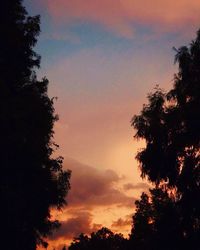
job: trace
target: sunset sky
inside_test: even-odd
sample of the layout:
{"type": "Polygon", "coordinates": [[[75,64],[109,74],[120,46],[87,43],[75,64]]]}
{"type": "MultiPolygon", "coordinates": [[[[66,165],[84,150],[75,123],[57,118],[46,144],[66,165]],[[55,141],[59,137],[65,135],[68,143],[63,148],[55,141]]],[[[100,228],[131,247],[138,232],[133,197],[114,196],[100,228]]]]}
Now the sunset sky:
{"type": "Polygon", "coordinates": [[[173,84],[173,75],[177,70],[174,60],[175,53],[171,48],[189,44],[195,33],[200,26],[200,0],[194,0],[88,0],[24,0],[25,6],[31,15],[41,14],[41,33],[36,50],[42,57],[41,68],[38,73],[39,78],[45,76],[50,80],[49,95],[58,97],[55,106],[60,118],[55,127],[55,141],[61,146],[57,153],[65,157],[64,168],[72,170],[71,190],[67,199],[68,205],[61,213],[53,214],[63,222],[62,228],[51,237],[49,250],[54,247],[58,249],[80,233],[87,233],[99,229],[103,224],[116,232],[121,232],[127,237],[131,227],[131,217],[134,212],[134,202],[140,195],[142,191],[148,190],[148,184],[140,178],[140,174],[137,163],[134,158],[138,149],[144,146],[143,142],[133,140],[134,132],[130,125],[131,118],[140,111],[148,93],[158,84],[167,91],[173,84]]]}

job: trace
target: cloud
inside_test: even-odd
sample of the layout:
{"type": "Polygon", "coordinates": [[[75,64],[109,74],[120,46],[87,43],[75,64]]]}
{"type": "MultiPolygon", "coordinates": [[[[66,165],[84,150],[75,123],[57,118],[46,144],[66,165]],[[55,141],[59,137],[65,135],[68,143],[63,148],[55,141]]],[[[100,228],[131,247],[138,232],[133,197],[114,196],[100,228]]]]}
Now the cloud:
{"type": "Polygon", "coordinates": [[[116,228],[122,229],[123,227],[127,228],[127,226],[131,226],[132,222],[132,214],[130,215],[128,215],[124,218],[120,218],[112,223],[111,227],[112,225],[112,228],[118,229],[116,228]]]}
{"type": "Polygon", "coordinates": [[[64,168],[72,170],[72,174],[70,182],[71,185],[71,189],[67,198],[68,205],[61,213],[54,211],[52,213],[52,218],[61,220],[61,226],[50,238],[51,244],[66,242],[68,242],[79,235],[80,233],[89,234],[100,229],[105,218],[101,218],[102,222],[95,222],[95,217],[97,217],[97,210],[101,213],[107,209],[112,209],[112,211],[120,209],[133,209],[135,199],[126,195],[126,194],[116,188],[115,185],[119,183],[122,179],[117,173],[112,170],[99,170],[93,167],[85,165],[70,158],[65,158],[64,168]]]}
{"type": "Polygon", "coordinates": [[[123,188],[124,188],[125,191],[133,189],[138,190],[139,189],[143,190],[147,190],[151,187],[146,183],[141,183],[143,182],[135,184],[130,183],[124,184],[123,188]]]}
{"type": "MultiPolygon", "coordinates": [[[[55,212],[54,217],[53,218],[61,220],[61,226],[49,239],[52,245],[56,245],[61,244],[61,247],[64,243],[68,244],[73,238],[78,236],[82,233],[87,234],[96,231],[102,227],[101,223],[95,222],[95,217],[97,217],[97,211],[101,211],[100,213],[106,209],[114,211],[116,209],[133,209],[135,199],[126,195],[125,193],[117,189],[115,186],[123,180],[115,171],[109,169],[105,170],[100,170],[90,166],[85,165],[70,158],[65,158],[64,168],[72,170],[71,185],[71,189],[67,198],[68,206],[60,213],[55,212]]],[[[121,222],[123,228],[126,228],[127,224],[121,222]]],[[[104,224],[104,215],[101,219],[104,224]]],[[[117,224],[113,223],[114,227],[117,228],[117,224]]],[[[118,229],[121,227],[118,224],[118,229]]]]}
{"type": "Polygon", "coordinates": [[[63,32],[59,31],[55,31],[51,33],[46,33],[43,35],[42,33],[42,39],[45,40],[50,40],[61,41],[68,42],[74,44],[80,44],[80,42],[81,42],[79,37],[73,33],[68,31],[63,32]]]}
{"type": "Polygon", "coordinates": [[[128,21],[121,8],[122,6],[120,1],[107,0],[96,1],[98,0],[88,0],[84,1],[80,0],[75,0],[71,1],[67,0],[57,0],[59,1],[44,0],[49,12],[56,22],[60,21],[70,23],[78,21],[93,22],[102,25],[108,29],[108,30],[112,30],[119,34],[123,34],[123,36],[130,37],[133,35],[133,31],[131,27],[128,22],[128,21]]]}
{"type": "Polygon", "coordinates": [[[114,171],[109,169],[105,170],[99,170],[93,167],[88,166],[69,159],[66,159],[65,163],[65,167],[72,170],[71,185],[71,189],[67,198],[68,202],[68,207],[85,207],[90,208],[100,206],[118,205],[128,207],[132,207],[134,203],[135,199],[126,195],[126,194],[117,189],[115,186],[121,179],[114,171]]]}
{"type": "Polygon", "coordinates": [[[70,239],[70,240],[75,237],[79,236],[81,233],[88,234],[101,228],[103,226],[101,225],[92,223],[92,215],[90,212],[86,211],[76,211],[76,213],[70,218],[62,223],[62,224],[58,231],[57,231],[49,238],[52,240],[57,240],[61,238],[66,239],[64,240],[70,239]]]}
{"type": "Polygon", "coordinates": [[[119,35],[129,38],[133,36],[136,24],[140,24],[158,27],[161,29],[169,28],[175,30],[178,28],[199,23],[200,4],[199,0],[181,0],[175,1],[171,0],[165,1],[167,0],[141,0],[143,1],[135,0],[72,0],[59,0],[55,1],[49,0],[43,0],[51,16],[58,22],[65,22],[69,23],[76,22],[92,22],[101,25],[107,29],[112,31],[119,35]]]}

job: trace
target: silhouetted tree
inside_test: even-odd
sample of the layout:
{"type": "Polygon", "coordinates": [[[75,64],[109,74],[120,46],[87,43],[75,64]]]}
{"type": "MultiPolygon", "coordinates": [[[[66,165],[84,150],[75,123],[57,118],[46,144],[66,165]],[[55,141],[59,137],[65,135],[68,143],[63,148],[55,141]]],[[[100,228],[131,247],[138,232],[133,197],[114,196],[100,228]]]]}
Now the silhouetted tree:
{"type": "Polygon", "coordinates": [[[136,207],[136,211],[134,216],[133,217],[133,226],[132,231],[130,237],[130,247],[131,245],[133,249],[139,249],[143,250],[148,249],[151,237],[152,237],[153,232],[152,223],[151,224],[152,218],[152,210],[148,195],[142,192],[141,199],[135,202],[136,207]]]}
{"type": "Polygon", "coordinates": [[[176,208],[176,204],[173,196],[170,197],[167,192],[160,189],[150,189],[150,196],[144,193],[141,195],[141,199],[135,202],[136,206],[136,211],[133,217],[133,227],[131,232],[129,246],[130,244],[130,249],[141,250],[161,250],[159,249],[168,250],[172,250],[181,249],[182,240],[181,236],[181,232],[179,222],[178,212],[176,208]]]}
{"type": "Polygon", "coordinates": [[[114,234],[113,232],[106,228],[102,228],[96,232],[94,232],[89,236],[82,234],[77,238],[74,239],[74,240],[69,247],[69,250],[117,250],[123,250],[127,249],[127,240],[123,238],[123,234],[114,234]]]}
{"type": "Polygon", "coordinates": [[[175,62],[179,63],[179,72],[175,75],[173,88],[167,94],[158,88],[155,92],[148,95],[149,103],[143,107],[140,115],[134,117],[132,121],[132,126],[136,129],[136,133],[135,137],[146,141],[146,147],[137,153],[137,158],[140,163],[141,174],[142,178],[147,177],[150,181],[158,186],[174,193],[176,200],[176,205],[179,212],[179,217],[181,225],[184,249],[198,249],[200,242],[200,205],[198,197],[200,197],[200,99],[200,31],[198,31],[196,39],[187,47],[182,47],[176,51],[175,62]]]}
{"type": "Polygon", "coordinates": [[[40,31],[40,16],[30,17],[23,6],[21,0],[7,0],[0,2],[0,32],[1,36],[0,43],[0,129],[1,133],[0,156],[0,194],[1,204],[0,208],[1,220],[1,249],[7,249],[34,250],[38,244],[46,245],[43,239],[55,228],[59,225],[58,221],[51,220],[50,215],[50,208],[60,209],[65,203],[65,196],[69,188],[69,183],[70,171],[66,172],[62,170],[62,158],[53,158],[52,154],[56,146],[53,141],[53,128],[54,122],[58,119],[54,112],[53,99],[49,98],[47,93],[48,81],[46,78],[39,81],[34,70],[40,66],[40,56],[32,50],[37,41],[37,37],[40,31]]]}

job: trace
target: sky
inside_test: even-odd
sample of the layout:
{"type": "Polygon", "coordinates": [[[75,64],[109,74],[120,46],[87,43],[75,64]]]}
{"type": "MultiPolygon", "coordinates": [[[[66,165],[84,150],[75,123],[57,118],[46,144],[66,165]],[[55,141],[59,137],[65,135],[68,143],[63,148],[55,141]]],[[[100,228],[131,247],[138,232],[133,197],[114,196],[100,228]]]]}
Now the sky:
{"type": "Polygon", "coordinates": [[[62,226],[49,240],[50,245],[48,249],[60,249],[64,244],[68,244],[73,238],[81,233],[89,233],[105,226],[116,232],[120,232],[127,236],[131,228],[131,218],[134,212],[134,203],[140,196],[143,191],[147,191],[151,184],[140,178],[140,172],[135,157],[138,150],[144,146],[144,142],[136,141],[134,137],[134,132],[130,122],[133,116],[139,113],[146,100],[147,93],[152,92],[157,83],[163,89],[168,90],[172,87],[174,74],[178,71],[174,61],[175,51],[171,48],[189,44],[200,25],[200,0],[194,0],[98,0],[25,0],[24,3],[30,15],[41,14],[41,33],[35,50],[42,56],[41,67],[37,74],[39,78],[46,76],[49,80],[49,95],[59,97],[55,102],[55,107],[60,119],[55,126],[55,142],[61,146],[56,154],[64,156],[64,169],[72,169],[71,189],[67,198],[67,207],[63,209],[62,213],[53,212],[52,216],[62,221],[62,226]]]}

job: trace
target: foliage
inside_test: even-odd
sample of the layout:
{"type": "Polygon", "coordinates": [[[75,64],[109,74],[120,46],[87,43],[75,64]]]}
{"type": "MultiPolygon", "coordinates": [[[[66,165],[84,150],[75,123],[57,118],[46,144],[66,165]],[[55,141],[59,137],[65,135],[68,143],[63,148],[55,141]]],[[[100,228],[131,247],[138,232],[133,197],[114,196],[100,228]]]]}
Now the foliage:
{"type": "Polygon", "coordinates": [[[200,136],[200,83],[200,31],[198,31],[196,39],[191,43],[189,47],[182,47],[176,51],[175,62],[179,63],[179,72],[175,75],[173,87],[167,94],[157,87],[155,92],[148,95],[148,104],[144,106],[140,114],[133,117],[132,124],[136,131],[135,138],[146,140],[146,147],[137,153],[137,158],[140,164],[142,178],[146,177],[158,187],[164,188],[175,193],[176,205],[179,212],[183,240],[185,249],[191,248],[196,250],[199,243],[200,217],[200,205],[198,198],[200,195],[200,136]]]}
{"type": "Polygon", "coordinates": [[[77,238],[74,239],[69,248],[69,250],[94,250],[125,250],[126,248],[127,241],[123,238],[123,235],[119,234],[115,234],[111,231],[108,229],[104,227],[105,228],[102,228],[96,232],[94,232],[89,236],[82,234],[77,238]]]}
{"type": "Polygon", "coordinates": [[[1,133],[0,156],[0,165],[1,169],[0,182],[0,189],[1,205],[0,212],[2,216],[1,221],[1,226],[3,230],[1,244],[2,249],[8,249],[8,241],[11,249],[31,250],[35,249],[38,244],[46,245],[43,238],[50,234],[54,228],[59,226],[58,221],[51,220],[50,209],[54,207],[60,209],[65,203],[65,196],[69,188],[69,182],[70,172],[62,171],[62,158],[52,158],[55,147],[53,140],[53,127],[54,123],[58,118],[54,112],[53,99],[49,98],[47,93],[48,85],[48,80],[45,78],[40,81],[37,78],[35,71],[40,65],[40,57],[33,49],[40,31],[40,16],[30,17],[23,6],[21,0],[9,0],[0,2],[0,30],[1,34],[0,45],[0,113],[1,117],[0,128],[1,133]]]}
{"type": "Polygon", "coordinates": [[[178,218],[178,212],[176,208],[176,204],[173,196],[170,197],[167,192],[160,189],[150,189],[150,195],[143,193],[140,200],[136,201],[136,211],[133,217],[133,224],[129,245],[133,247],[133,249],[137,250],[157,250],[161,249],[166,250],[172,250],[181,249],[182,240],[181,235],[180,226],[178,218]]]}

